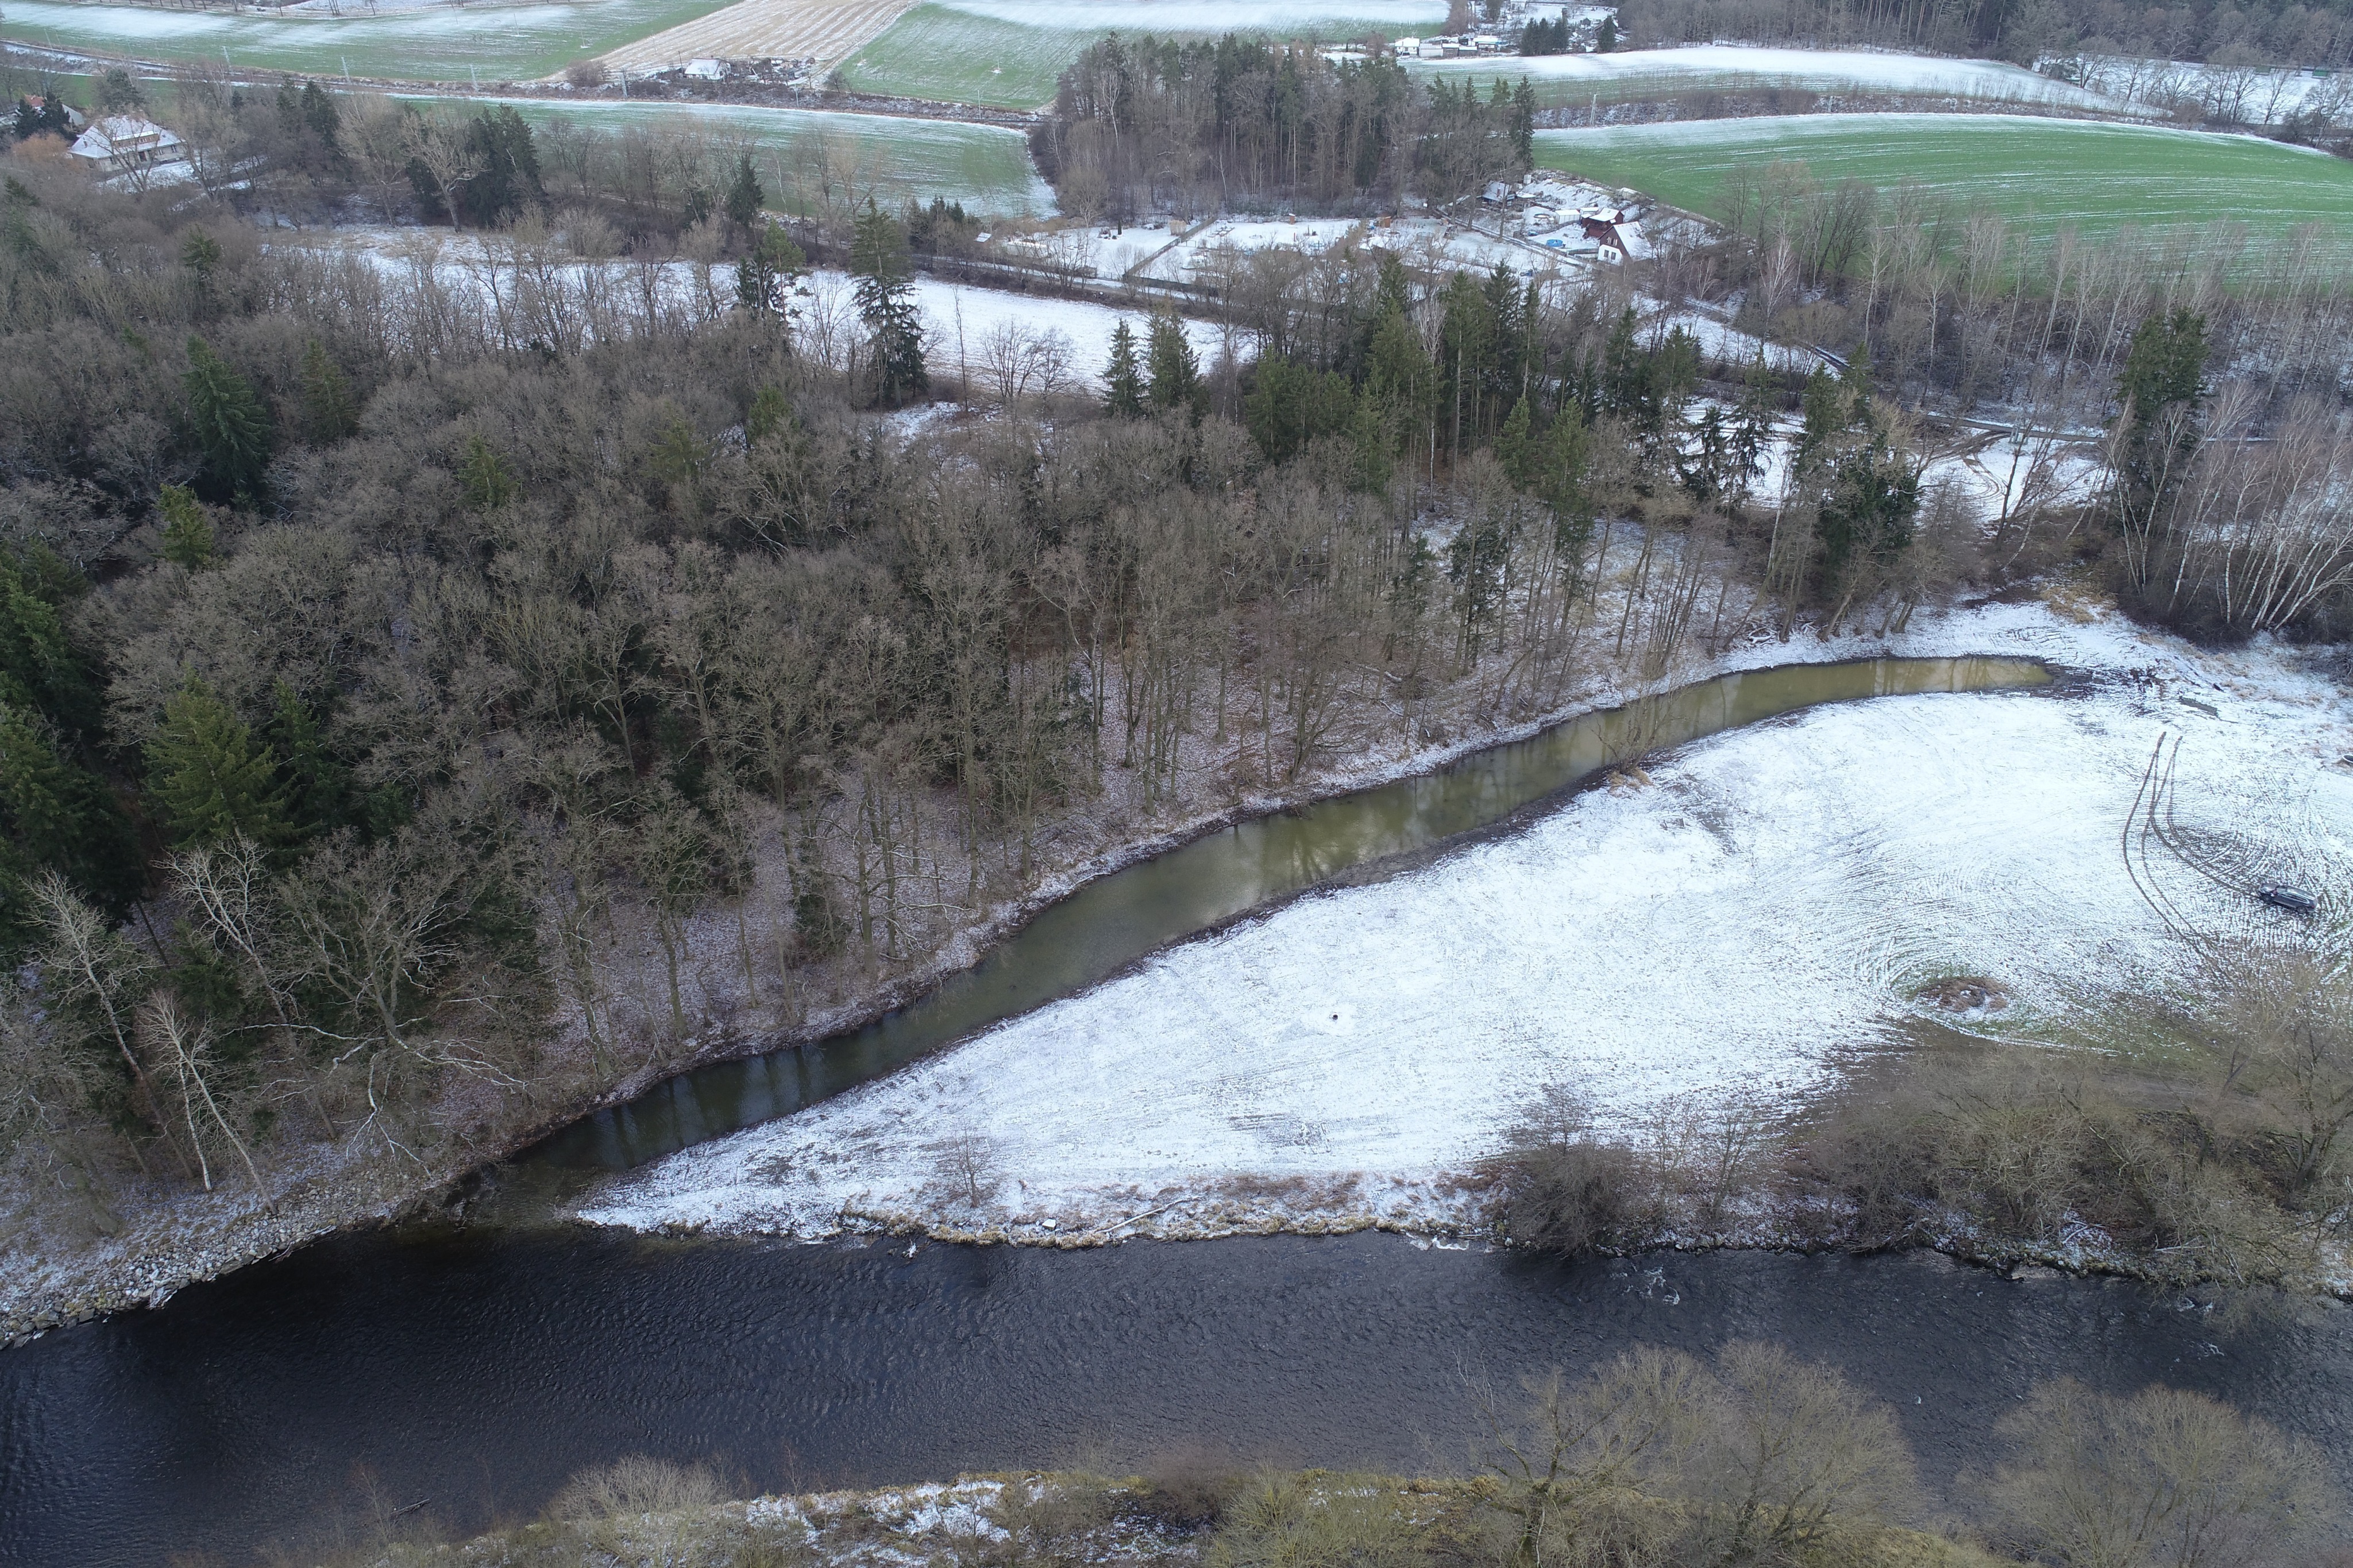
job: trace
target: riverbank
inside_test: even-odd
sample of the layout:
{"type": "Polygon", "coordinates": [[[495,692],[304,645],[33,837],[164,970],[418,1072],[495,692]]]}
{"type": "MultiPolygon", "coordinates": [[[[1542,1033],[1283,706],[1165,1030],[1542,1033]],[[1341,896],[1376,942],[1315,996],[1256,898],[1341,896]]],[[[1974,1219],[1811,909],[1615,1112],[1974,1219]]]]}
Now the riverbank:
{"type": "Polygon", "coordinates": [[[2264,1290],[2171,1289],[2036,1273],[2014,1281],[1926,1254],[1863,1258],[1724,1251],[1556,1263],[1482,1249],[1418,1248],[1395,1237],[1271,1238],[1084,1249],[666,1240],[586,1227],[522,1233],[427,1228],[339,1238],[187,1292],[168,1310],[69,1329],[0,1358],[0,1559],[82,1568],[207,1554],[222,1562],[330,1560],[395,1509],[456,1541],[541,1514],[575,1476],[636,1454],[712,1468],[735,1497],[898,1487],[926,1478],[1068,1468],[1145,1476],[1206,1447],[1243,1465],[1461,1475],[1481,1425],[1480,1381],[1516,1398],[1522,1372],[1581,1373],[1640,1345],[1713,1359],[1733,1341],[1767,1340],[1893,1407],[1936,1515],[1965,1504],[1964,1479],[2000,1461],[2000,1423],[2055,1378],[2127,1396],[2157,1382],[2222,1399],[2320,1447],[2353,1481],[2353,1310],[2264,1290]]]}
{"type": "MultiPolygon", "coordinates": [[[[982,1157],[966,1194],[1008,1172],[1007,1204],[978,1206],[943,1202],[940,1145],[960,1129],[934,1125],[922,1142],[891,1156],[874,1139],[940,1091],[942,1070],[969,1072],[973,1058],[961,1050],[865,1093],[750,1135],[807,1151],[850,1110],[864,1120],[840,1147],[800,1161],[822,1178],[782,1216],[765,1208],[766,1184],[738,1212],[697,1189],[742,1188],[742,1178],[679,1180],[678,1167],[660,1167],[638,1192],[678,1195],[592,1203],[592,1218],[661,1230],[738,1230],[810,1237],[864,1230],[1064,1246],[1148,1236],[1194,1238],[1279,1231],[1314,1235],[1375,1228],[1440,1237],[1481,1234],[1480,1192],[1461,1124],[1446,1129],[1455,1141],[1408,1163],[1342,1163],[1302,1131],[1319,1123],[1274,1105],[1217,1110],[1247,1152],[1279,1144],[1286,1133],[1322,1163],[1196,1160],[1178,1183],[1095,1172],[1050,1175],[1020,1168],[1019,1150],[998,1150],[987,1127],[958,1159],[982,1157]]],[[[453,1170],[419,1173],[382,1157],[318,1155],[265,1205],[249,1191],[227,1188],[125,1214],[120,1233],[72,1248],[12,1252],[0,1277],[0,1336],[12,1343],[58,1324],[166,1300],[178,1289],[335,1232],[434,1212],[467,1176],[600,1107],[618,1105],[691,1067],[828,1037],[883,1015],[972,965],[1039,911],[1093,880],[1239,821],[1430,771],[1463,755],[1640,694],[1621,679],[1601,677],[1562,709],[1514,722],[1482,722],[1468,709],[1432,718],[1436,742],[1385,756],[1355,752],[1288,791],[1261,793],[1161,823],[1082,825],[1110,846],[1040,876],[1028,895],[990,907],[923,963],[871,979],[784,1037],[708,1027],[680,1054],[651,1064],[453,1170]]],[[[2208,657],[2062,597],[2058,610],[2038,600],[1919,615],[1900,638],[1757,639],[1675,672],[1677,681],[1790,662],[1832,662],[1881,653],[2012,653],[2110,674],[2153,666],[2178,686],[2218,698],[2266,689],[2287,672],[2284,654],[2208,657]]],[[[1044,1121],[1078,1155],[1099,1146],[1085,1128],[1121,1125],[1046,1063],[1035,1103],[1063,1108],[1044,1121]]],[[[697,1157],[764,1164],[779,1152],[731,1140],[697,1157]]],[[[1801,1094],[1823,1082],[1827,1056],[1819,1052],[1779,1087],[1801,1094]]],[[[1200,1067],[1189,1055],[1163,1053],[1164,1063],[1200,1067]]],[[[1595,800],[1659,800],[1621,790],[1595,800]]],[[[1003,1050],[1002,1031],[974,1045],[1003,1050]]],[[[1232,1083],[1214,1064],[1205,1081],[1232,1083]]]]}
{"type": "MultiPolygon", "coordinates": [[[[909,1562],[1080,1562],[1105,1568],[1176,1568],[1232,1560],[1250,1545],[1287,1544],[1305,1553],[1346,1550],[1364,1557],[1385,1548],[1409,1563],[1485,1561],[1514,1499],[1509,1482],[1314,1471],[1247,1473],[1230,1459],[1208,1451],[1174,1458],[1153,1476],[1110,1478],[1071,1469],[961,1476],[950,1482],[708,1501],[718,1482],[707,1470],[646,1458],[628,1459],[578,1477],[543,1520],[443,1547],[456,1563],[506,1564],[522,1553],[548,1563],[669,1563],[691,1551],[733,1563],[804,1560],[817,1568],[899,1568],[909,1562]]],[[[2015,1561],[1951,1536],[1883,1526],[1852,1560],[1865,1568],[1986,1568],[2015,1561]]],[[[1683,1510],[1662,1497],[1632,1510],[1656,1519],[1649,1533],[1664,1536],[1683,1521],[1683,1510]]],[[[335,1568],[404,1568],[412,1559],[399,1550],[350,1553],[335,1568]]]]}
{"type": "MultiPolygon", "coordinates": [[[[1373,886],[1342,888],[1164,952],[1133,971],[806,1111],[675,1155],[582,1202],[582,1219],[664,1234],[765,1234],[809,1239],[863,1232],[1069,1247],[1119,1240],[1381,1229],[1455,1241],[1492,1231],[1485,1172],[1516,1124],[1563,1093],[1605,1134],[1651,1148],[1786,1116],[1834,1093],[1855,1068],[1906,1052],[1924,1022],[1989,1042],[2066,1049],[2123,997],[2160,996],[2191,980],[2179,926],[2237,936],[2292,921],[2251,897],[2260,878],[2338,886],[2353,820],[2353,704],[2313,656],[2271,646],[2208,654],[2081,603],[1986,605],[1923,621],[1903,637],[1814,645],[1827,656],[2022,654],[2084,673],[2071,694],[1894,697],[1820,710],[1695,744],[1583,795],[1540,823],[1373,886]],[[2128,867],[2117,843],[2158,737],[2180,740],[2173,827],[2245,871],[2234,882],[2187,866],[2128,867]],[[2002,1006],[1962,1017],[1929,995],[1954,976],[1997,978],[2002,1006]]],[[[1938,1243],[1962,1257],[2130,1271],[2131,1258],[2085,1227],[2064,1247],[2018,1246],[1956,1215],[1938,1243]]],[[[1821,1232],[1766,1204],[1669,1244],[1772,1247],[1817,1244],[1821,1232]]],[[[2353,1280],[2332,1253],[2301,1283],[2342,1292],[2353,1280]]]]}

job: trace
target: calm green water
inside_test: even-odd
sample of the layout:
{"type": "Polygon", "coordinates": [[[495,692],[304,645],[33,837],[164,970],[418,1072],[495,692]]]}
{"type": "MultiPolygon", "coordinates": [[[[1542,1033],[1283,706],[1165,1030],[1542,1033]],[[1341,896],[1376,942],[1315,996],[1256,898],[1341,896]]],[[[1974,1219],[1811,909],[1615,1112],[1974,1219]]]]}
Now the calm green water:
{"type": "Polygon", "coordinates": [[[1980,691],[2044,685],[2052,676],[2025,659],[1876,659],[1788,667],[1719,677],[1631,705],[1579,717],[1526,739],[1481,751],[1439,771],[1226,828],[1089,884],[1042,911],[975,967],[951,977],[920,1000],[863,1027],[809,1045],[698,1068],[565,1129],[526,1155],[515,1173],[525,1186],[568,1187],[586,1174],[623,1169],[793,1111],[892,1070],[923,1054],[1109,976],[1148,952],[1304,889],[1498,824],[1619,762],[1821,703],[1891,695],[1980,691]]]}

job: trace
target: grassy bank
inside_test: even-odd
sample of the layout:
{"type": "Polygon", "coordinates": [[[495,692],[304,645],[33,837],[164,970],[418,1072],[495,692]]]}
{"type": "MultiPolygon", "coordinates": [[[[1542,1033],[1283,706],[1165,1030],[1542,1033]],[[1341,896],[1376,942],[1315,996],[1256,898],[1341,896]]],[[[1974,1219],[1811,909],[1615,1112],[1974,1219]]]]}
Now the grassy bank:
{"type": "Polygon", "coordinates": [[[380,1542],[333,1558],[338,1568],[402,1568],[417,1563],[731,1565],[738,1568],[873,1568],[913,1563],[966,1568],[1132,1564],[1138,1568],[1691,1568],[1734,1563],[1894,1568],[1979,1568],[2016,1562],[2243,1565],[2320,1562],[2344,1525],[2342,1507],[2315,1448],[2214,1401],[2161,1387],[2100,1394],[2065,1379],[2044,1384],[2000,1426],[1997,1461],[1964,1479],[1948,1500],[1926,1490],[1893,1412],[1824,1369],[1757,1342],[1736,1342],[1706,1363],[1681,1353],[1640,1350],[1574,1377],[1550,1371],[1487,1397],[1482,1426],[1432,1458],[1458,1479],[1258,1468],[1211,1446],[1166,1451],[1142,1474],[1115,1479],[1082,1469],[964,1478],[952,1484],[721,1501],[728,1483],[712,1468],[634,1457],[575,1476],[533,1522],[438,1548],[426,1521],[376,1521],[380,1542]]]}

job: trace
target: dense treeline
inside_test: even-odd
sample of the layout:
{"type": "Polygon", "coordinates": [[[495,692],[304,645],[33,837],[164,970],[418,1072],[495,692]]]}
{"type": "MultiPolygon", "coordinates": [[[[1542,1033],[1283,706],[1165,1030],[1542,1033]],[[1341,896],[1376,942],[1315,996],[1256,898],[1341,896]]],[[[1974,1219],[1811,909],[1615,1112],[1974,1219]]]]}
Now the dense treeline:
{"type": "Polygon", "coordinates": [[[1620,27],[1631,47],[1647,47],[1723,40],[1838,47],[1861,46],[2005,58],[2029,66],[2046,56],[2077,51],[2221,63],[2332,67],[2353,61],[2353,12],[2334,0],[2314,5],[2281,0],[2253,5],[2145,5],[2121,0],[1961,0],[1904,4],[1876,0],[1627,0],[1620,8],[1620,27]]]}
{"type": "MultiPolygon", "coordinates": [[[[1208,1445],[1154,1456],[1134,1477],[1049,1471],[759,1504],[727,1503],[718,1470],[633,1456],[574,1475],[536,1520],[460,1546],[467,1563],[773,1568],[946,1560],[984,1568],[1050,1568],[1083,1562],[1120,1568],[1989,1568],[2016,1563],[2223,1568],[2327,1563],[2344,1504],[2315,1445],[2203,1394],[2160,1385],[2112,1394],[2062,1377],[2037,1384],[1981,1438],[1993,1462],[1964,1470],[1941,1500],[1919,1471],[1907,1436],[1952,1436],[1952,1416],[1890,1406],[1828,1366],[1745,1339],[1704,1357],[1645,1346],[1569,1376],[1556,1369],[1507,1392],[1476,1384],[1477,1431],[1432,1459],[1458,1473],[1439,1480],[1250,1466],[1208,1445]]],[[[429,1523],[370,1519],[349,1532],[378,1541],[336,1556],[346,1568],[395,1568],[438,1561],[429,1523]]]]}
{"type": "MultiPolygon", "coordinates": [[[[1701,589],[1750,537],[1695,489],[1672,433],[1693,386],[1689,345],[1646,342],[1625,310],[1535,298],[1505,278],[1428,283],[1366,262],[1367,313],[1332,367],[1277,349],[1249,384],[1161,319],[1113,379],[1110,418],[1031,421],[1035,384],[1001,382],[1007,419],[914,438],[856,411],[923,393],[904,226],[870,207],[846,246],[857,280],[798,292],[798,253],[764,228],[732,277],[691,260],[648,271],[531,214],[444,260],[391,266],[326,249],[28,166],[7,192],[5,471],[7,944],[28,963],[6,999],[8,1147],[19,1198],[59,1200],[103,1229],[139,1194],[233,1178],[275,1194],[280,1168],[319,1147],[377,1160],[411,1184],[459,1167],[578,1099],[713,1038],[792,1026],[930,956],[1041,873],[1166,812],[1217,809],[1368,746],[1426,745],[1459,725],[1544,710],[1620,656],[1657,671],[1711,625],[1701,589]],[[1642,505],[1691,548],[1642,548],[1624,604],[1605,598],[1599,569],[1624,507],[1642,505]],[[1414,525],[1416,476],[1464,486],[1465,523],[1449,537],[1414,525]]],[[[1903,549],[1903,521],[1862,552],[1785,571],[1790,595],[1862,603],[1855,563],[1903,549]]],[[[1862,440],[1880,419],[1858,384],[1822,395],[1826,451],[1862,440]]]]}
{"type": "Polygon", "coordinates": [[[1060,79],[1053,117],[1031,138],[1038,163],[1067,213],[1127,221],[1155,209],[1209,210],[1291,205],[1332,211],[1394,210],[1408,195],[1444,205],[1497,178],[1515,179],[1529,167],[1535,104],[1527,83],[1509,91],[1499,79],[1483,100],[1470,85],[1410,76],[1390,57],[1333,62],[1311,47],[1229,34],[1215,41],[1113,37],[1089,47],[1060,79]]]}

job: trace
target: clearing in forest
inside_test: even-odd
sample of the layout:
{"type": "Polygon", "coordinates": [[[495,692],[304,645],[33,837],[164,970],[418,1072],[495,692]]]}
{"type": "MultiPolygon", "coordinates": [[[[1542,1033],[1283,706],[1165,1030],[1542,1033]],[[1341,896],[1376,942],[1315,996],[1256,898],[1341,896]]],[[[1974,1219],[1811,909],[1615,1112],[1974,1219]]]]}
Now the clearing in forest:
{"type": "Polygon", "coordinates": [[[1959,215],[1981,208],[2000,214],[2039,240],[2068,228],[2086,237],[2137,229],[2203,229],[2225,223],[2241,226],[2253,239],[2276,239],[2305,224],[2320,226],[2335,247],[2353,249],[2353,163],[2258,138],[2145,126],[1993,115],[1831,114],[1540,132],[1535,141],[1538,165],[1643,192],[1660,200],[1719,219],[1728,219],[1741,177],[1755,180],[1773,162],[1800,163],[1824,186],[1852,178],[1888,192],[1907,182],[1959,215]]]}
{"type": "Polygon", "coordinates": [[[836,63],[883,32],[913,4],[913,0],[741,0],[735,4],[622,47],[603,57],[608,64],[630,68],[681,64],[699,58],[816,59],[821,67],[836,63]]]}

